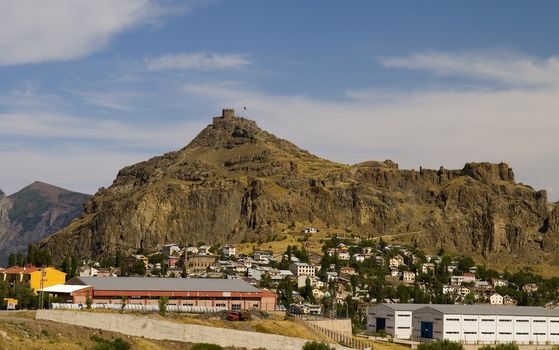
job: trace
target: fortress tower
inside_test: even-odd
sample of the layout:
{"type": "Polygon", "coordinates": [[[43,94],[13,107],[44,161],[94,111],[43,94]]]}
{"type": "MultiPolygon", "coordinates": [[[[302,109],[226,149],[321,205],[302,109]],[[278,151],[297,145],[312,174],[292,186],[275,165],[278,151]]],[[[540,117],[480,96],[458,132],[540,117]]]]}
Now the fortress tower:
{"type": "Polygon", "coordinates": [[[223,109],[222,111],[222,115],[217,117],[215,117],[213,118],[213,122],[214,124],[224,121],[232,120],[237,117],[235,115],[234,109],[223,109]]]}

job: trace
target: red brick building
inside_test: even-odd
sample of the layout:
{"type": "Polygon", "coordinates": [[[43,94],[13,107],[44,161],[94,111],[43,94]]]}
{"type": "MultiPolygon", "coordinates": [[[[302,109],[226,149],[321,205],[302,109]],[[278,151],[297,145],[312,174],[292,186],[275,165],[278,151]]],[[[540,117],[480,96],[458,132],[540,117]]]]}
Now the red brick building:
{"type": "Polygon", "coordinates": [[[164,296],[169,298],[169,305],[199,306],[212,307],[225,307],[231,310],[250,309],[254,308],[264,311],[272,311],[276,309],[276,294],[269,291],[259,289],[241,280],[235,279],[193,279],[171,278],[134,277],[103,278],[86,276],[73,278],[65,284],[70,285],[83,285],[92,286],[92,298],[94,303],[101,304],[120,304],[125,297],[129,304],[158,304],[159,298],[164,296]]]}

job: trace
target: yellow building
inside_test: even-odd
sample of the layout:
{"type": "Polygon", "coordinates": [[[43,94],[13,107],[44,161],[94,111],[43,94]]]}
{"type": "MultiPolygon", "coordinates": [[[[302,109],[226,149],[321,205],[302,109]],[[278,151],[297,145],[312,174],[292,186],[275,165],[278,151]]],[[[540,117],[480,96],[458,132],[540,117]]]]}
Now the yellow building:
{"type": "Polygon", "coordinates": [[[28,267],[18,267],[16,266],[0,271],[0,280],[7,282],[12,285],[23,284],[28,284],[36,293],[41,287],[41,279],[43,279],[43,288],[58,284],[62,284],[65,283],[66,273],[50,267],[41,268],[32,266],[28,267]]]}

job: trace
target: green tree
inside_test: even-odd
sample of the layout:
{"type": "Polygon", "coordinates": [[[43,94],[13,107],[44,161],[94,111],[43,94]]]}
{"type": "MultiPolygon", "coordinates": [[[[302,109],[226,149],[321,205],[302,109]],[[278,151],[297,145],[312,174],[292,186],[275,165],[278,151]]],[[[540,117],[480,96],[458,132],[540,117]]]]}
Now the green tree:
{"type": "Polygon", "coordinates": [[[11,267],[15,266],[17,262],[16,261],[16,256],[13,252],[11,253],[10,253],[8,261],[8,266],[6,267],[11,267]]]}
{"type": "Polygon", "coordinates": [[[87,293],[86,298],[86,307],[87,309],[91,309],[92,307],[92,299],[89,293],[87,293]]]}
{"type": "Polygon", "coordinates": [[[419,345],[418,344],[417,350],[464,350],[464,348],[461,344],[453,342],[446,340],[442,340],[444,341],[439,341],[427,343],[423,343],[419,345]]]}
{"type": "Polygon", "coordinates": [[[335,348],[330,346],[327,344],[315,341],[311,341],[304,344],[306,345],[303,346],[303,350],[335,350],[335,348]]]}
{"type": "Polygon", "coordinates": [[[159,314],[163,316],[165,316],[167,313],[167,308],[169,300],[169,298],[164,296],[159,298],[159,314]]]}

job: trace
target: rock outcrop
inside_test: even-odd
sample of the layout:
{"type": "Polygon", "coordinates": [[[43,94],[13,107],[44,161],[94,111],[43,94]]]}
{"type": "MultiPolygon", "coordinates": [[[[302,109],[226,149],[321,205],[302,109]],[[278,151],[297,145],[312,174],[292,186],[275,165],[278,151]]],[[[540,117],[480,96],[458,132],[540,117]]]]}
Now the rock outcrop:
{"type": "Polygon", "coordinates": [[[28,243],[35,243],[66,226],[73,219],[80,215],[83,209],[83,203],[91,196],[70,191],[41,182],[35,182],[12,195],[6,196],[0,190],[0,264],[4,264],[10,253],[26,249],[28,243]]]}
{"type": "Polygon", "coordinates": [[[545,253],[553,250],[558,224],[558,209],[549,210],[546,192],[515,183],[513,171],[507,164],[469,163],[459,170],[438,169],[402,170],[392,161],[371,161],[349,166],[322,159],[257,127],[255,122],[235,116],[227,110],[209,125],[185,148],[122,169],[110,187],[103,189],[85,203],[83,214],[68,226],[44,241],[43,245],[60,258],[66,255],[97,258],[114,254],[116,249],[130,252],[141,248],[154,251],[170,241],[184,244],[201,240],[210,243],[236,242],[265,239],[287,224],[304,223],[334,230],[348,230],[366,236],[407,234],[417,246],[432,249],[441,248],[491,257],[505,256],[531,262],[545,259],[545,253]]]}

